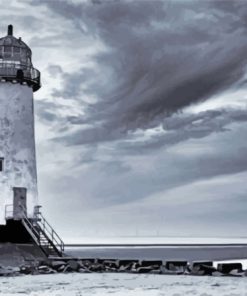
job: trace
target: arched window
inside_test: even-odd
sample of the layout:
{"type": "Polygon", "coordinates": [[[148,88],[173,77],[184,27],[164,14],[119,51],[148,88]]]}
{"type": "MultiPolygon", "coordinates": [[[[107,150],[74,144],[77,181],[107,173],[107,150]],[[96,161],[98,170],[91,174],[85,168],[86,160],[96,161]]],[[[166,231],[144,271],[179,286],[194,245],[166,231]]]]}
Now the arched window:
{"type": "Polygon", "coordinates": [[[12,49],[14,49],[10,46],[5,46],[3,47],[4,53],[4,58],[11,58],[12,56],[12,49]]]}

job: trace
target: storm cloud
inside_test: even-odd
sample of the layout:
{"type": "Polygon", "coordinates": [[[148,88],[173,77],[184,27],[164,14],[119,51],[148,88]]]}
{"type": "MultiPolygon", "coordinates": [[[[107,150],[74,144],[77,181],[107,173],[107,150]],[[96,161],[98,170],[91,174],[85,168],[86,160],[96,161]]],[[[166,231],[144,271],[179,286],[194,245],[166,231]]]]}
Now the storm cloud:
{"type": "Polygon", "coordinates": [[[81,125],[82,129],[70,134],[67,140],[71,145],[87,143],[89,133],[96,142],[106,141],[121,138],[139,128],[144,129],[155,127],[162,119],[191,104],[205,100],[218,93],[228,89],[245,75],[247,42],[242,1],[234,3],[225,0],[221,6],[218,2],[206,1],[182,1],[117,1],[74,3],[63,1],[59,5],[54,1],[43,1],[53,12],[74,23],[77,37],[91,34],[97,39],[101,40],[105,48],[93,56],[94,68],[82,67],[79,72],[63,73],[62,77],[63,85],[62,89],[54,89],[53,96],[79,100],[83,102],[83,98],[88,95],[96,98],[96,102],[89,102],[86,106],[86,115],[71,117],[67,118],[72,125],[81,125]],[[85,128],[85,123],[93,125],[89,129],[85,128]]]}

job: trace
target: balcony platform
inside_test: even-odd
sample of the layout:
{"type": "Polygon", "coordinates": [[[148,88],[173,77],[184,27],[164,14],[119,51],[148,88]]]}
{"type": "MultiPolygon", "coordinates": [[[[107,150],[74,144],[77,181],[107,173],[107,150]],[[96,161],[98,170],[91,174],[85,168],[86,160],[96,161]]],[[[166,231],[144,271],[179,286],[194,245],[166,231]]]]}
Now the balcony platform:
{"type": "Polygon", "coordinates": [[[34,92],[38,90],[41,86],[40,79],[40,72],[36,69],[32,67],[28,67],[24,65],[17,63],[12,63],[8,62],[4,61],[6,62],[0,62],[0,81],[3,82],[8,82],[24,84],[28,85],[32,87],[34,92]]]}

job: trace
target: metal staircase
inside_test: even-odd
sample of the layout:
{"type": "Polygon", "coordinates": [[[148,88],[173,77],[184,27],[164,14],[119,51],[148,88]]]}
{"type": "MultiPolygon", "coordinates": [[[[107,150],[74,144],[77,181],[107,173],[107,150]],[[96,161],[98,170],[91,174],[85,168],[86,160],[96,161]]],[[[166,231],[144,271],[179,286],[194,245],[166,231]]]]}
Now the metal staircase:
{"type": "Polygon", "coordinates": [[[37,211],[34,217],[30,219],[27,215],[26,210],[22,205],[20,205],[21,211],[21,221],[23,225],[26,229],[34,241],[40,248],[47,257],[51,256],[54,257],[63,257],[64,251],[64,243],[56,232],[43,216],[41,212],[37,211]]]}

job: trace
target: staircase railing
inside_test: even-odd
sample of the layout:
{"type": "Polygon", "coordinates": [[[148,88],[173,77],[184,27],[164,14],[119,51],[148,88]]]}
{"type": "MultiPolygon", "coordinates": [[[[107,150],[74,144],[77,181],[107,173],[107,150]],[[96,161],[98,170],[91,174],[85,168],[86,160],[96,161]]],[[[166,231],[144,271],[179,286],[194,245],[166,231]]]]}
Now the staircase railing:
{"type": "Polygon", "coordinates": [[[36,243],[36,244],[40,246],[40,235],[39,233],[35,228],[33,224],[34,223],[31,223],[30,219],[25,215],[23,215],[22,220],[22,222],[26,228],[29,232],[32,237],[36,243]]]}
{"type": "Polygon", "coordinates": [[[28,218],[27,214],[26,213],[26,209],[20,203],[20,207],[22,211],[22,220],[27,226],[31,230],[28,232],[32,232],[34,233],[30,233],[37,244],[42,248],[42,245],[40,239],[40,235],[42,231],[43,234],[47,239],[51,247],[55,248],[56,252],[59,252],[61,256],[64,251],[64,243],[57,233],[48,222],[40,212],[36,213],[34,218],[28,218]]]}
{"type": "Polygon", "coordinates": [[[48,234],[49,236],[49,238],[58,249],[59,247],[61,254],[64,250],[64,243],[63,241],[57,233],[40,212],[38,214],[38,220],[36,223],[40,226],[44,233],[48,234]]]}

